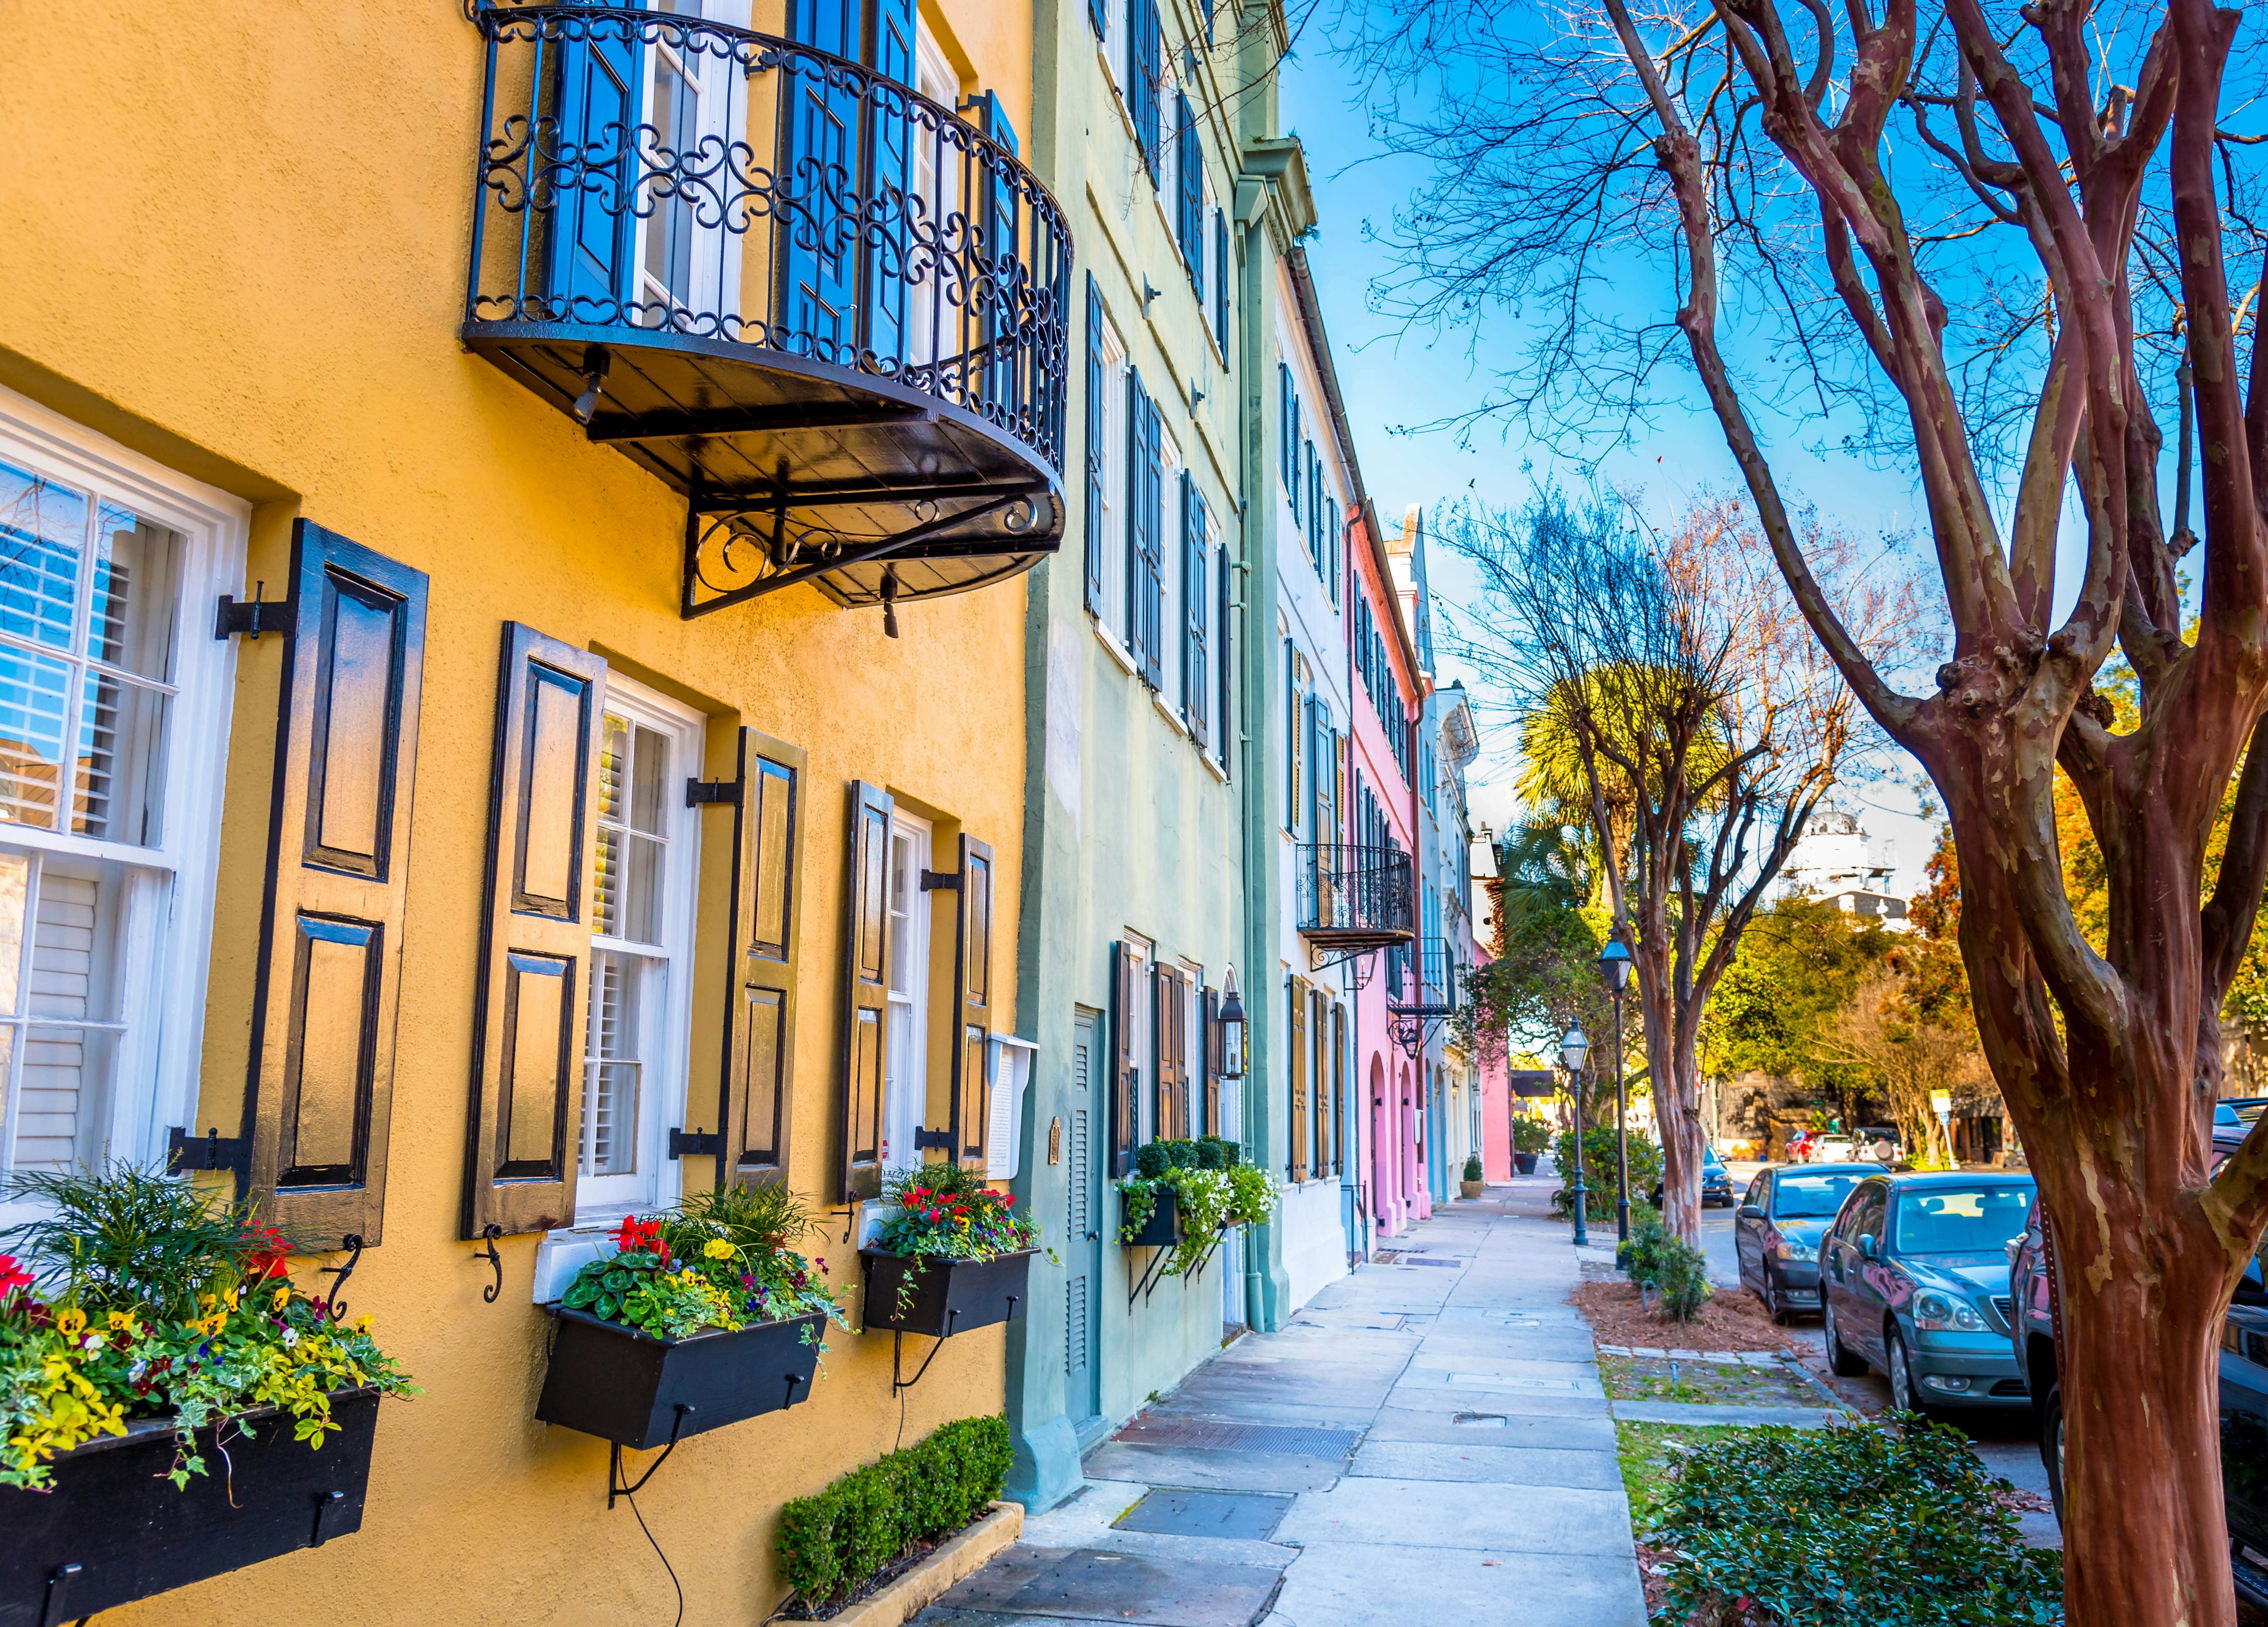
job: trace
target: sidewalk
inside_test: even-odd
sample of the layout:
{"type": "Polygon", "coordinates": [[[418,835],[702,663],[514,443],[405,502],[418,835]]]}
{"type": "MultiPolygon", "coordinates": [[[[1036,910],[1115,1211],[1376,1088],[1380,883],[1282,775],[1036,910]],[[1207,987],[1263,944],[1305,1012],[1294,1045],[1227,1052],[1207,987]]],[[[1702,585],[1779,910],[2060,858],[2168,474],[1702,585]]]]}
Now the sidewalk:
{"type": "Polygon", "coordinates": [[[1486,1198],[1454,1204],[1385,1247],[1393,1252],[1325,1290],[1281,1334],[1241,1338],[1087,1456],[1086,1489],[1060,1507],[1027,1521],[1022,1541],[916,1619],[924,1627],[1040,1627],[1102,1621],[1160,1627],[1353,1627],[1517,1620],[1535,1627],[1643,1627],[1645,1614],[1610,1420],[1587,1328],[1565,1299],[1579,1273],[1565,1229],[1543,1218],[1551,1179],[1535,1176],[1491,1188],[1486,1198]]]}

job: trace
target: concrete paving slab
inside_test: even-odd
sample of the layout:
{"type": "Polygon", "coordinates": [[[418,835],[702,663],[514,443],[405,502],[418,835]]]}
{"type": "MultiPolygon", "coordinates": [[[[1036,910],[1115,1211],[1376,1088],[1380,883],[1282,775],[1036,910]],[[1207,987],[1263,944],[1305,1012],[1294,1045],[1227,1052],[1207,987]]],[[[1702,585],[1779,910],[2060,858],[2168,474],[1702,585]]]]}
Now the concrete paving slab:
{"type": "Polygon", "coordinates": [[[1387,1623],[1427,1623],[1431,1627],[1480,1627],[1485,1623],[1521,1623],[1537,1627],[1645,1627],[1646,1616],[1633,1554],[1627,1542],[1619,1555],[1573,1557],[1484,1550],[1454,1552],[1332,1542],[1309,1544],[1287,1572],[1276,1607],[1261,1627],[1387,1627],[1387,1623]]]}
{"type": "Polygon", "coordinates": [[[1772,1407],[1644,1402],[1613,1402],[1612,1413],[1616,1420],[1697,1426],[1735,1425],[1740,1426],[1779,1425],[1812,1428],[1825,1427],[1834,1423],[1852,1421],[1854,1415],[1823,1407],[1772,1407]]]}
{"type": "Polygon", "coordinates": [[[1351,1542],[1417,1549],[1467,1549],[1511,1552],[1628,1557],[1633,1550],[1626,1503],[1618,1481],[1611,1491],[1475,1483],[1444,1484],[1415,1479],[1350,1478],[1331,1489],[1302,1495],[1277,1532],[1278,1541],[1300,1543],[1351,1542]]]}
{"type": "Polygon", "coordinates": [[[1195,1563],[1168,1564],[1149,1556],[1100,1550],[1049,1550],[1018,1546],[1010,1550],[938,1601],[949,1609],[990,1610],[1013,1616],[1041,1616],[1143,1624],[1146,1627],[1246,1627],[1264,1611],[1277,1591],[1278,1572],[1264,1566],[1195,1563]]]}
{"type": "Polygon", "coordinates": [[[1348,1460],[1266,1455],[1239,1452],[1152,1447],[1113,1442],[1098,1448],[1086,1459],[1086,1473],[1116,1480],[1138,1480],[1147,1485],[1237,1491],[1296,1492],[1321,1490],[1336,1483],[1347,1470],[1348,1460]]]}
{"type": "Polygon", "coordinates": [[[1601,1396],[1532,1389],[1528,1390],[1457,1388],[1404,1385],[1398,1388],[1380,1417],[1396,1412],[1426,1413],[1444,1417],[1464,1411],[1499,1412],[1515,1415],[1572,1417],[1609,1417],[1609,1403],[1601,1396]]]}
{"type": "Polygon", "coordinates": [[[1616,1460],[1590,1443],[1576,1449],[1473,1444],[1492,1436],[1468,1428],[1465,1441],[1451,1443],[1371,1440],[1357,1452],[1349,1473],[1357,1477],[1473,1483],[1618,1491],[1622,1484],[1616,1460]]]}
{"type": "Polygon", "coordinates": [[[1616,1439],[1612,1420],[1603,1407],[1588,1417],[1484,1414],[1473,1422],[1459,1423],[1455,1415],[1388,1410],[1381,1413],[1365,1442],[1395,1441],[1455,1445],[1476,1441],[1494,1447],[1517,1447],[1614,1453],[1616,1439]]]}
{"type": "Polygon", "coordinates": [[[1191,1537],[1266,1541],[1290,1509],[1292,1498],[1286,1494],[1159,1490],[1152,1491],[1116,1521],[1119,1530],[1191,1537]]]}

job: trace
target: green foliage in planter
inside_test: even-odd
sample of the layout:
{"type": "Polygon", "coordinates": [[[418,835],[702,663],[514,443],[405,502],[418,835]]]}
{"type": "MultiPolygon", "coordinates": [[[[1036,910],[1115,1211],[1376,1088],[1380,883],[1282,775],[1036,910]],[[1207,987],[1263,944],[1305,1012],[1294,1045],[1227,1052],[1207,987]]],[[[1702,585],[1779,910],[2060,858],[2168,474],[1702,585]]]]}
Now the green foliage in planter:
{"type": "Polygon", "coordinates": [[[1710,1624],[1762,1619],[1783,1627],[2054,1627],[2064,1621],[2062,1554],[2022,1544],[2014,1514],[1995,1499],[2007,1483],[1984,1470],[1959,1432],[1909,1416],[1853,1426],[1750,1429],[1690,1453],[1660,1505],[1660,1528],[1650,1539],[1668,1553],[1664,1595],[1655,1623],[1710,1624]]]}
{"type": "MultiPolygon", "coordinates": [[[[1602,1212],[1602,1205],[1612,1204],[1616,1189],[1616,1148],[1615,1130],[1611,1124],[1587,1126],[1584,1139],[1586,1156],[1583,1167],[1590,1213],[1602,1212]]],[[[1627,1137],[1630,1193],[1638,1196],[1649,1193],[1662,1176],[1662,1159],[1658,1145],[1644,1131],[1632,1131],[1627,1137]]],[[[1551,1145],[1564,1186],[1553,1197],[1554,1211],[1563,1216],[1572,1213],[1572,1174],[1574,1166],[1574,1137],[1572,1130],[1561,1130],[1552,1137],[1551,1145]]]]}
{"type": "Polygon", "coordinates": [[[1552,1130],[1541,1121],[1522,1115],[1512,1120],[1512,1139],[1514,1151],[1521,1153],[1539,1154],[1547,1150],[1552,1143],[1552,1130]]]}
{"type": "Polygon", "coordinates": [[[1482,1182],[1484,1178],[1482,1161],[1478,1155],[1469,1155],[1463,1167],[1462,1180],[1469,1182],[1482,1182]]]}
{"type": "Polygon", "coordinates": [[[1208,1256],[1219,1232],[1227,1226],[1265,1223],[1273,1214],[1278,1188],[1266,1172],[1243,1162],[1237,1143],[1210,1136],[1193,1140],[1157,1140],[1136,1149],[1135,1174],[1119,1183],[1122,1203],[1121,1243],[1130,1242],[1154,1215],[1160,1192],[1169,1188],[1175,1193],[1184,1235],[1162,1274],[1181,1277],[1197,1268],[1208,1256]]]}
{"type": "Polygon", "coordinates": [[[1005,1416],[995,1415],[950,1422],[925,1439],[848,1474],[819,1493],[788,1502],[781,1512],[776,1542],[783,1576],[806,1609],[815,1612],[840,1602],[921,1543],[939,1540],[976,1519],[1000,1493],[1012,1462],[1012,1439],[1005,1416]]]}

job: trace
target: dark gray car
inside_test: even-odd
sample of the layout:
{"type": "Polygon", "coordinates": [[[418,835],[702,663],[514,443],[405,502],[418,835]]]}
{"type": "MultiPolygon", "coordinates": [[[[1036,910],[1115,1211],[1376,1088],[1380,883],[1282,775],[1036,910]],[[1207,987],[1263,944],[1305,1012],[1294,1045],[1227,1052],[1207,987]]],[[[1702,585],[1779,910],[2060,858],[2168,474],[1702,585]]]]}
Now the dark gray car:
{"type": "Polygon", "coordinates": [[[1872,1175],[1853,1187],[1821,1247],[1820,1263],[1825,1336],[1830,1365],[1838,1375],[1855,1376],[1872,1366],[1884,1372],[1899,1409],[2028,1406],[2028,1392],[2009,1343],[2007,1241],[2023,1232],[2036,1189],[2029,1176],[1953,1172],[1872,1175]]]}
{"type": "Polygon", "coordinates": [[[1795,1166],[1767,1167],[1753,1179],[1735,1214],[1734,1233],[1741,1283],[1754,1291],[1775,1320],[1785,1324],[1793,1312],[1819,1309],[1818,1256],[1821,1241],[1851,1189],[1867,1175],[1867,1168],[1859,1165],[1795,1166]]]}

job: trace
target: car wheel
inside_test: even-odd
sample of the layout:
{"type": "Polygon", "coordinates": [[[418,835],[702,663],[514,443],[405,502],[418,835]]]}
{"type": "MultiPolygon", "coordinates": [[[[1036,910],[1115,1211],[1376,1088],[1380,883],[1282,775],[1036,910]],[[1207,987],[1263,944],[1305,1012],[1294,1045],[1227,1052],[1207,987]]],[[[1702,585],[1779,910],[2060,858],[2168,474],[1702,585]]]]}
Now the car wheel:
{"type": "Polygon", "coordinates": [[[1849,1351],[1840,1340],[1835,1315],[1822,1284],[1822,1294],[1823,1334],[1830,1372],[1837,1377],[1855,1377],[1863,1375],[1867,1370],[1867,1364],[1863,1358],[1849,1351]]]}
{"type": "Polygon", "coordinates": [[[1902,1412],[1926,1415],[1926,1408],[1919,1399],[1904,1340],[1899,1329],[1893,1324],[1886,1333],[1886,1360],[1893,1407],[1902,1412]]]}
{"type": "Polygon", "coordinates": [[[2064,1483],[2063,1468],[2065,1429],[2059,1384],[2051,1385],[2040,1410],[2040,1450],[2059,1528],[2064,1520],[2064,1483]]]}

